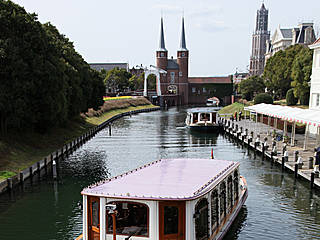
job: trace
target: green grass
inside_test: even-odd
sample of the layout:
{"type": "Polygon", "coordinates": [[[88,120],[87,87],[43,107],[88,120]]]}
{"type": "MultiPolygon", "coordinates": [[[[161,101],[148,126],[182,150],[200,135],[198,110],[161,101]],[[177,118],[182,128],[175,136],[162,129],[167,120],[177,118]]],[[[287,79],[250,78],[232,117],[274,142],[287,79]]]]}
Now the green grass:
{"type": "Polygon", "coordinates": [[[242,111],[243,113],[244,109],[243,111],[244,107],[244,104],[236,102],[223,108],[219,111],[220,114],[224,114],[233,113],[237,111],[237,112],[242,111]]]}
{"type": "Polygon", "coordinates": [[[16,175],[16,173],[15,172],[7,171],[1,171],[0,174],[0,180],[6,179],[16,175]]]}
{"type": "MultiPolygon", "coordinates": [[[[286,101],[286,99],[282,99],[280,100],[274,101],[274,104],[282,105],[283,106],[287,106],[286,101]]],[[[298,104],[290,107],[295,107],[303,109],[309,109],[309,106],[308,105],[304,105],[298,104]]]]}
{"type": "Polygon", "coordinates": [[[80,136],[91,128],[102,123],[117,114],[134,110],[155,107],[157,107],[152,105],[142,105],[144,106],[131,107],[107,112],[100,117],[93,117],[84,119],[80,117],[66,123],[65,126],[51,129],[47,134],[41,134],[36,132],[26,131],[23,133],[14,131],[10,131],[5,137],[0,137],[0,180],[10,177],[18,173],[22,170],[29,167],[33,164],[47,156],[51,153],[61,148],[65,144],[80,136]]]}
{"type": "Polygon", "coordinates": [[[151,108],[158,107],[151,104],[152,105],[146,105],[134,107],[130,107],[123,109],[117,109],[109,111],[103,114],[102,116],[96,117],[87,118],[86,121],[89,123],[96,125],[98,125],[109,119],[114,116],[118,114],[119,114],[130,111],[142,109],[149,108],[151,108]]]}

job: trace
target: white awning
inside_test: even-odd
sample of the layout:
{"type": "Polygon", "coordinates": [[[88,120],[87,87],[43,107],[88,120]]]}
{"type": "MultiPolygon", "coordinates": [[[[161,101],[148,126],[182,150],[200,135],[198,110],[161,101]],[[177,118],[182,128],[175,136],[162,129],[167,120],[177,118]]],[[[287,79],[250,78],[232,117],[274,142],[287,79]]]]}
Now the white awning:
{"type": "Polygon", "coordinates": [[[316,110],[306,109],[304,109],[293,107],[284,106],[268,104],[261,103],[263,104],[252,105],[254,106],[245,107],[244,109],[248,111],[255,112],[284,120],[306,124],[317,126],[320,126],[320,111],[316,110]]]}

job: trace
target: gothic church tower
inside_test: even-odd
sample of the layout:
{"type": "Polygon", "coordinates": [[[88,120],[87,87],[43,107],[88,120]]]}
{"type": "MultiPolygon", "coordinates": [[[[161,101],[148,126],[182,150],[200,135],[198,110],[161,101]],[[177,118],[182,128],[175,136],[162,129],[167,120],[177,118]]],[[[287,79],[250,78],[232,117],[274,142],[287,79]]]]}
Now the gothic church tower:
{"type": "Polygon", "coordinates": [[[250,60],[250,75],[260,75],[263,73],[264,69],[265,62],[266,44],[267,40],[270,40],[270,33],[268,30],[268,11],[265,7],[264,3],[262,3],[261,9],[257,11],[256,25],[256,29],[252,37],[252,52],[250,60]]]}
{"type": "Polygon", "coordinates": [[[182,104],[188,104],[188,91],[189,87],[188,80],[188,70],[189,52],[186,46],[186,41],[184,25],[184,18],[182,18],[182,27],[181,34],[180,47],[177,52],[177,59],[168,58],[168,52],[165,46],[164,33],[163,24],[163,20],[161,17],[160,34],[160,38],[159,47],[156,52],[156,66],[168,72],[165,74],[160,74],[160,81],[161,93],[164,95],[170,94],[174,94],[179,95],[182,104]],[[172,89],[172,87],[176,88],[176,93],[170,93],[170,89],[172,89]]]}

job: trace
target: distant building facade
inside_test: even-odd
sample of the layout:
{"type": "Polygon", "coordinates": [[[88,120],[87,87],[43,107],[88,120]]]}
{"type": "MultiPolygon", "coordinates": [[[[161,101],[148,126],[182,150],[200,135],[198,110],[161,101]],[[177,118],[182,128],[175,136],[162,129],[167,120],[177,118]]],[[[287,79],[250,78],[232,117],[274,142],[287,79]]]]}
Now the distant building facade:
{"type": "Polygon", "coordinates": [[[233,91],[232,76],[224,76],[222,77],[189,77],[188,81],[189,83],[189,104],[200,104],[205,103],[208,98],[214,97],[218,97],[222,105],[231,104],[231,96],[233,91]]]}
{"type": "Polygon", "coordinates": [[[315,34],[313,26],[313,23],[301,23],[295,28],[289,28],[283,29],[279,27],[281,26],[278,27],[273,35],[271,40],[267,41],[266,48],[266,52],[265,57],[266,61],[277,52],[281,50],[285,50],[289,46],[297,44],[301,44],[306,46],[311,44],[316,40],[315,38],[315,34]]]}
{"type": "Polygon", "coordinates": [[[242,80],[247,78],[249,77],[249,73],[245,72],[244,73],[240,73],[236,72],[233,76],[233,83],[235,84],[239,84],[242,80]]]}
{"type": "Polygon", "coordinates": [[[261,7],[257,12],[256,24],[256,28],[255,31],[252,36],[252,51],[250,59],[250,72],[249,70],[250,75],[260,75],[262,74],[264,70],[265,60],[266,46],[266,42],[270,39],[270,33],[268,30],[268,11],[265,7],[264,2],[261,7]]]}
{"type": "MultiPolygon", "coordinates": [[[[319,39],[315,41],[312,45],[309,46],[310,49],[313,49],[314,53],[313,54],[313,59],[312,72],[310,84],[310,92],[309,109],[318,110],[319,110],[319,116],[320,114],[320,37],[319,39]]],[[[315,127],[317,126],[310,125],[309,127],[311,127],[309,129],[311,133],[316,134],[319,128],[315,127]]],[[[320,134],[319,131],[318,134],[320,134]]]]}
{"type": "Polygon", "coordinates": [[[308,47],[311,49],[313,49],[314,53],[313,54],[313,59],[312,72],[310,84],[310,95],[309,108],[311,109],[315,109],[320,111],[320,38],[308,47]]]}
{"type": "Polygon", "coordinates": [[[123,69],[127,69],[125,70],[129,71],[129,64],[127,63],[91,63],[89,64],[91,68],[97,70],[97,71],[101,71],[103,68],[105,71],[109,71],[115,68],[123,69]]]}
{"type": "Polygon", "coordinates": [[[224,77],[189,77],[189,51],[186,46],[186,41],[184,23],[184,17],[182,20],[182,28],[181,33],[180,46],[177,52],[177,58],[168,58],[168,52],[165,46],[163,20],[161,17],[160,36],[159,47],[156,52],[156,67],[165,70],[167,73],[160,74],[160,81],[161,93],[165,96],[169,97],[170,94],[175,94],[180,99],[180,103],[184,105],[191,104],[205,104],[207,99],[214,96],[219,97],[223,102],[227,104],[231,101],[232,89],[232,76],[224,77]]]}

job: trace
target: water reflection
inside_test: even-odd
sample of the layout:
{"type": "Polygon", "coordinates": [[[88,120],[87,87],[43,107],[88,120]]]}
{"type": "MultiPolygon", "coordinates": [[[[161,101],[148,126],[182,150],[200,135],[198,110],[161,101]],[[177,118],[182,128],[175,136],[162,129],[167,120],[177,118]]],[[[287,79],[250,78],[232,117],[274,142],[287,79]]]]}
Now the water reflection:
{"type": "MultiPolygon", "coordinates": [[[[136,115],[118,120],[112,124],[112,136],[110,137],[107,129],[102,131],[65,160],[59,162],[59,178],[56,182],[42,174],[40,183],[38,177],[34,177],[32,182],[27,180],[24,185],[17,188],[12,192],[0,196],[0,225],[1,239],[31,239],[35,240],[46,239],[72,239],[82,232],[82,199],[80,193],[83,188],[95,182],[124,172],[160,158],[174,158],[178,157],[201,158],[210,158],[211,149],[214,149],[215,158],[241,162],[240,171],[247,179],[249,187],[249,196],[246,203],[225,239],[320,239],[320,200],[319,193],[309,190],[308,184],[303,181],[294,179],[292,175],[282,171],[277,165],[272,166],[268,160],[262,161],[261,157],[243,146],[238,142],[222,134],[206,134],[190,132],[184,124],[187,109],[172,109],[168,111],[161,111],[136,115]]],[[[51,176],[49,168],[48,175],[51,176]]]]}

